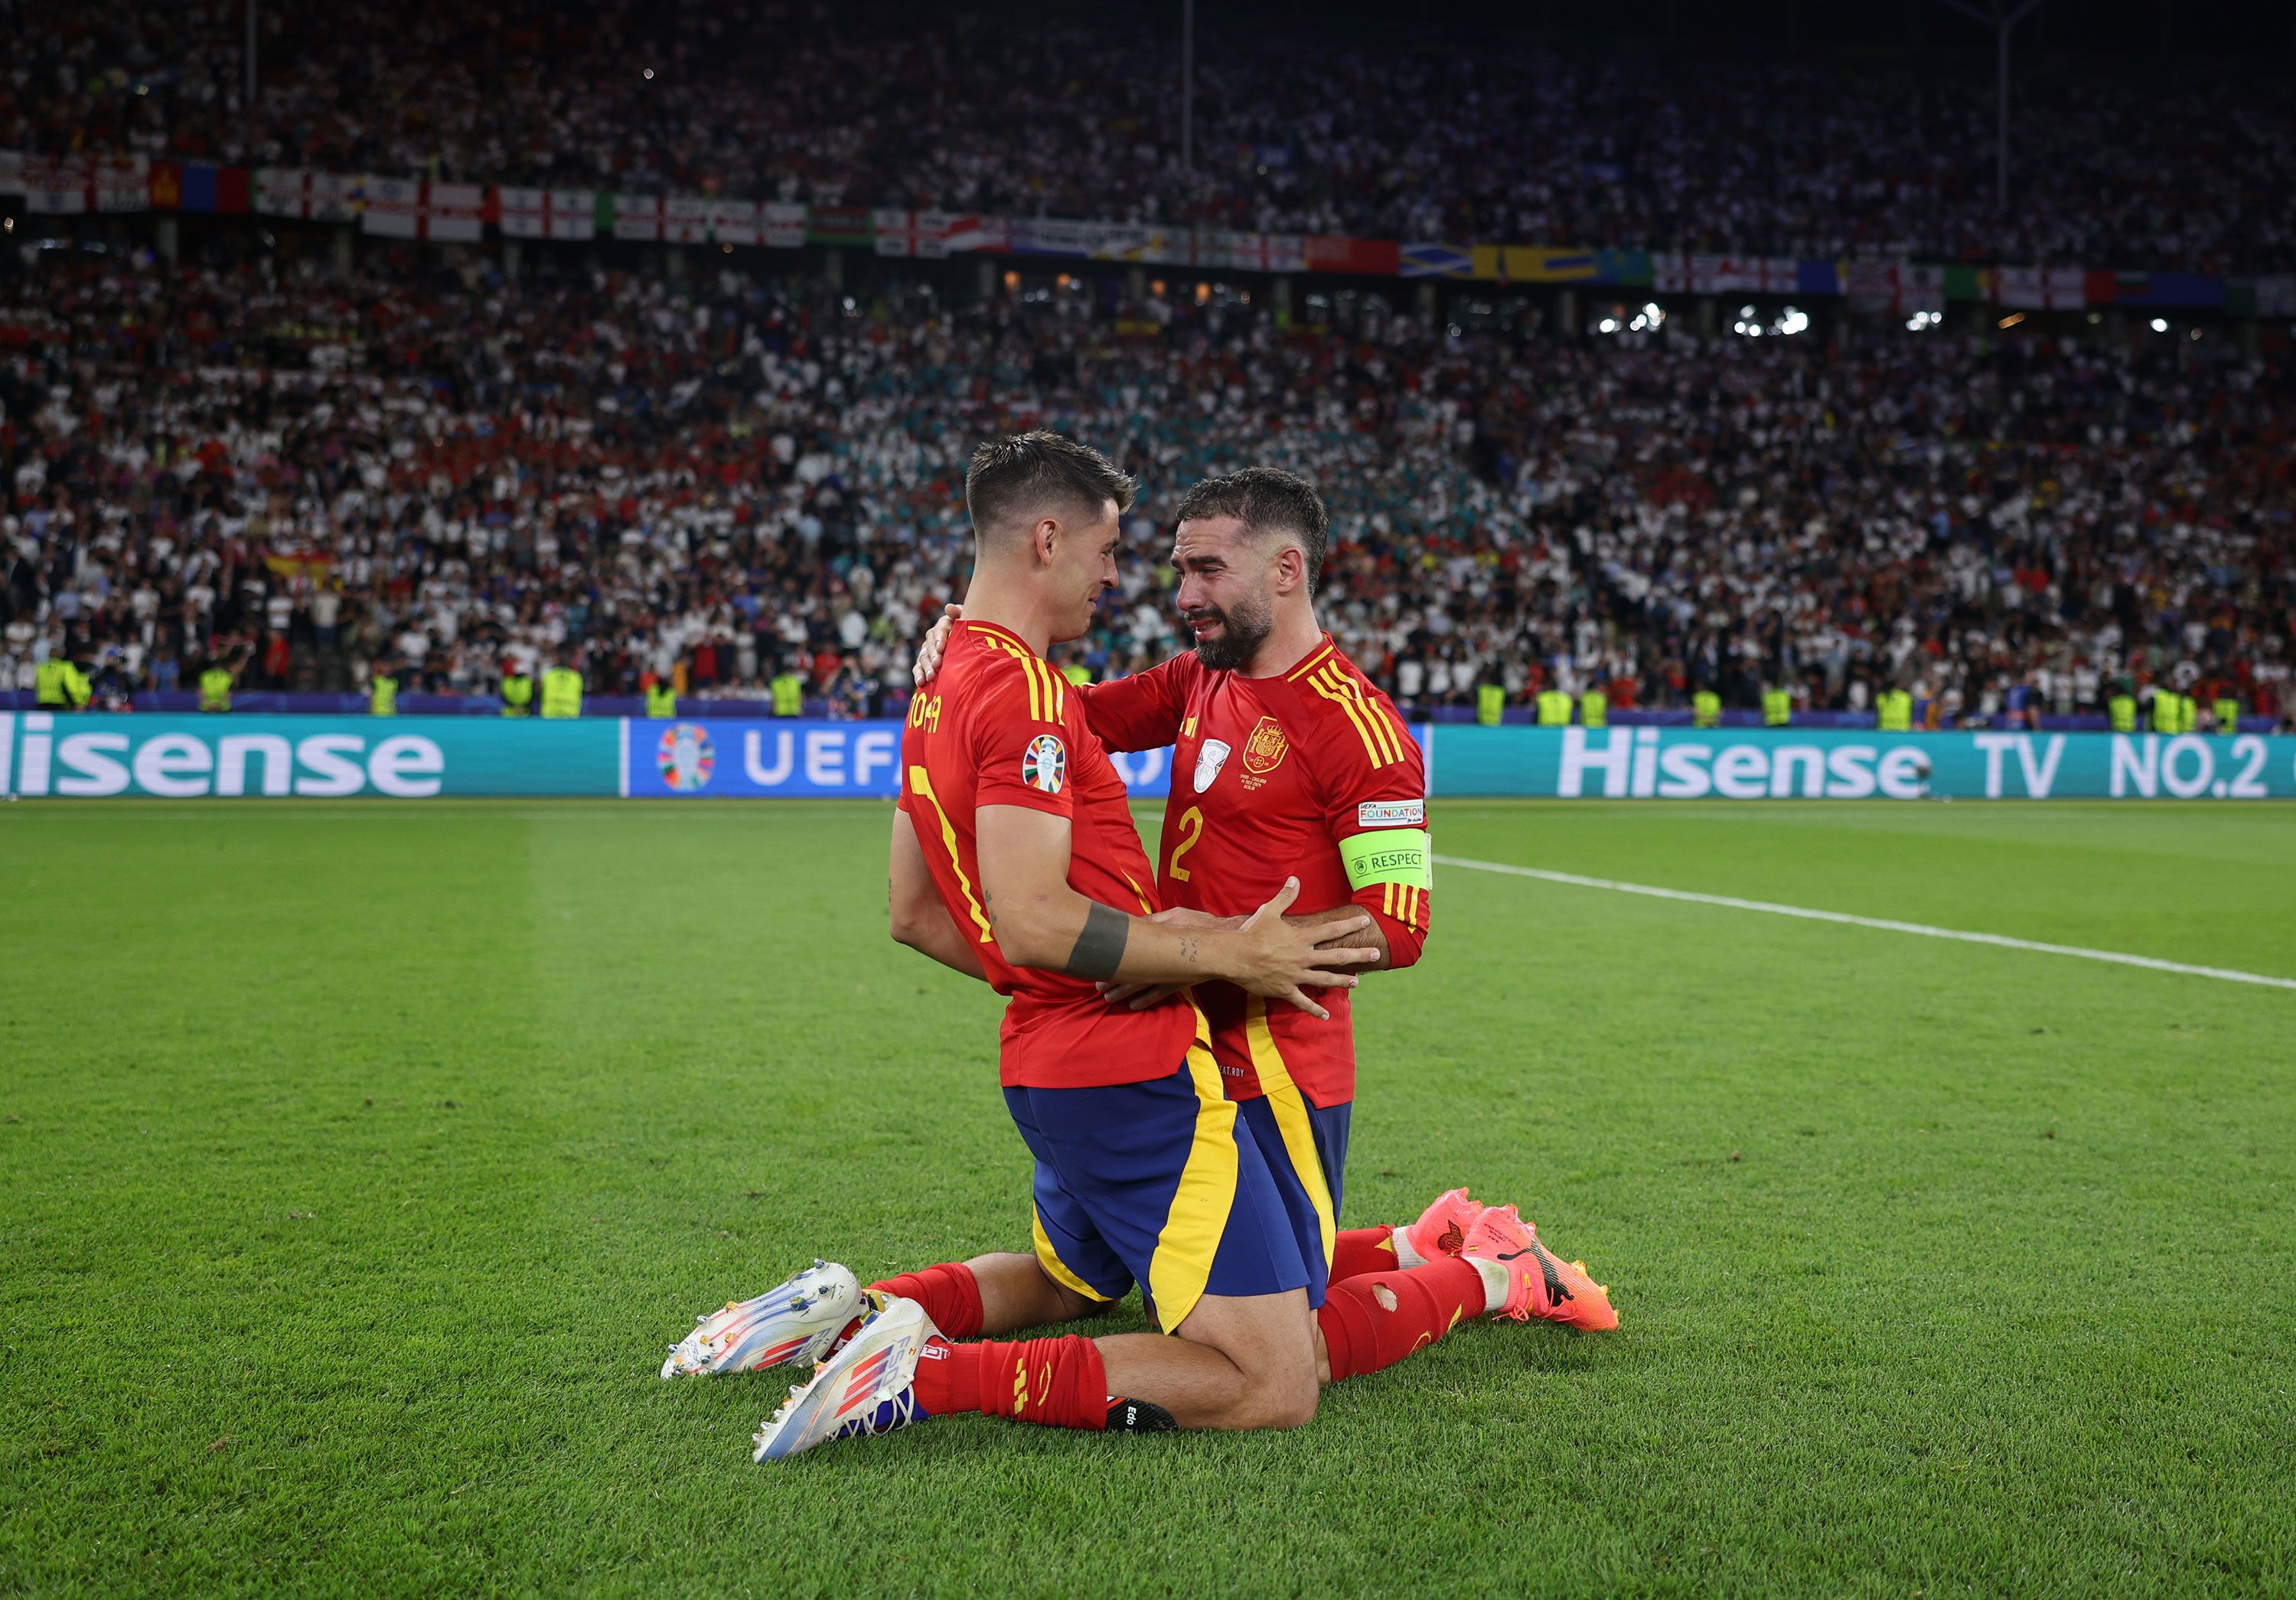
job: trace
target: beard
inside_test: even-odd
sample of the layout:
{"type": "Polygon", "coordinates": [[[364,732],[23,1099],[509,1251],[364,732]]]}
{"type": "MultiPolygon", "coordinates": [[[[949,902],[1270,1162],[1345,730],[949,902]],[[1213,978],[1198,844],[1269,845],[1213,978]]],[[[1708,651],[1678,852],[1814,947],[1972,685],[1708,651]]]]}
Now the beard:
{"type": "Polygon", "coordinates": [[[1204,667],[1216,671],[1236,670],[1247,663],[1273,629],[1272,605],[1264,602],[1242,603],[1229,610],[1205,607],[1186,618],[1191,623],[1207,617],[1218,620],[1221,631],[1215,638],[1199,641],[1195,648],[1204,667]]]}

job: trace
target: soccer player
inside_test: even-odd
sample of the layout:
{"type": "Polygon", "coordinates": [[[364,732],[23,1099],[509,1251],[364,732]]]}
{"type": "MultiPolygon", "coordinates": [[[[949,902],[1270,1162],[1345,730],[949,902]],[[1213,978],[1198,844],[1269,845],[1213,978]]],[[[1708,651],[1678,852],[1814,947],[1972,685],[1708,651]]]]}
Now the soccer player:
{"type": "MultiPolygon", "coordinates": [[[[1210,837],[1247,838],[1224,825],[1218,779],[1238,745],[1252,752],[1227,771],[1262,833],[1258,845],[1235,843],[1220,868],[1282,888],[1290,862],[1331,909],[1300,919],[1324,937],[1365,941],[1383,964],[1408,964],[1425,937],[1423,791],[1416,748],[1359,674],[1351,697],[1323,671],[1343,664],[1315,626],[1305,587],[1322,555],[1323,507],[1303,481],[1278,474],[1218,480],[1199,493],[1275,490],[1290,510],[1246,505],[1251,519],[1207,509],[1183,523],[1183,558],[1208,580],[1209,595],[1184,587],[1183,605],[1198,623],[1204,671],[1189,657],[1157,670],[1165,677],[1132,714],[1140,748],[1193,735],[1204,813],[1188,816],[1177,766],[1164,845],[1166,893],[1199,907],[1185,915],[1202,925],[1214,909],[1243,904],[1193,852],[1210,837]],[[1305,637],[1282,668],[1305,668],[1281,709],[1304,740],[1287,784],[1271,784],[1292,743],[1282,730],[1261,735],[1262,708],[1224,704],[1216,714],[1238,718],[1236,736],[1224,740],[1193,710],[1156,710],[1157,701],[1206,696],[1237,671],[1214,640],[1231,626],[1265,649],[1277,606],[1306,614],[1305,637]],[[1239,550],[1216,560],[1212,543],[1247,546],[1294,523],[1263,595],[1231,596],[1222,575],[1246,570],[1239,550]],[[1328,759],[1326,732],[1360,741],[1363,755],[1328,759]],[[1353,886],[1339,839],[1368,837],[1353,849],[1365,882],[1353,886]],[[1391,720],[1374,753],[1364,718],[1380,710],[1391,720]],[[1397,833],[1416,836],[1417,857],[1388,845],[1397,833]],[[1406,887],[1381,874],[1414,868],[1420,881],[1406,887]],[[1332,795],[1325,782],[1364,791],[1332,795]]],[[[1316,1301],[1318,1374],[1327,1379],[1381,1369],[1469,1317],[1492,1313],[1614,1326],[1606,1300],[1577,1266],[1556,1262],[1510,1206],[1487,1210],[1453,1190],[1406,1228],[1334,1228],[1354,1065],[1341,989],[1314,1013],[1334,1031],[1299,1046],[1291,1033],[1294,1013],[1227,984],[1200,985],[1226,1021],[1212,1048],[1302,1236],[1316,1301]]],[[[918,1301],[950,1334],[996,1333],[1088,1315],[1120,1297],[1131,1281],[1119,1269],[1081,1277],[1046,1231],[1040,1209],[1034,1254],[987,1255],[861,1287],[843,1269],[823,1263],[766,1293],[705,1317],[665,1364],[663,1375],[746,1370],[816,1357],[849,1332],[857,1309],[894,1296],[918,1301]]],[[[940,903],[906,907],[896,896],[895,936],[927,950],[940,903]]],[[[1120,1004],[1168,1005],[1168,991],[1128,984],[1111,990],[1120,1004]]],[[[1098,703],[1125,685],[1058,691],[1096,717],[1098,703]]],[[[948,704],[949,686],[937,682],[913,705],[913,718],[948,704]]],[[[936,669],[947,623],[937,629],[921,677],[936,669]]]]}
{"type": "MultiPolygon", "coordinates": [[[[1009,996],[999,1056],[1007,1104],[1035,1159],[1036,1254],[1023,1261],[1046,1310],[1072,1315],[1076,1299],[1106,1302],[1140,1283],[1165,1333],[957,1345],[943,1337],[921,1298],[886,1297],[757,1436],[758,1460],[960,1409],[1061,1426],[1270,1427],[1300,1425],[1314,1415],[1318,1379],[1307,1292],[1316,1238],[1300,1235],[1250,1130],[1222,1092],[1200,1011],[1178,989],[1138,1009],[1106,1004],[1097,983],[1183,986],[1217,977],[1256,997],[1327,1015],[1306,989],[1342,993],[1371,949],[1319,948],[1319,939],[1367,929],[1360,913],[1311,929],[1285,923],[1293,882],[1233,930],[1153,923],[1152,874],[1134,830],[1123,785],[1043,649],[1086,631],[1101,593],[1114,586],[1118,520],[1133,484],[1095,451],[1042,431],[983,446],[968,472],[967,495],[978,545],[969,615],[952,637],[940,684],[913,702],[902,746],[902,795],[890,845],[890,893],[909,943],[1009,996]]],[[[775,1292],[793,1301],[848,1284],[826,1268],[775,1292]]]]}
{"type": "MultiPolygon", "coordinates": [[[[1160,889],[1171,919],[1231,919],[1259,904],[1282,874],[1298,874],[1306,922],[1350,902],[1374,919],[1359,939],[1377,949],[1375,966],[1399,970],[1417,961],[1431,928],[1431,897],[1423,755],[1390,702],[1318,627],[1312,604],[1328,542],[1328,513],[1311,484],[1278,468],[1250,468],[1195,485],[1180,501],[1173,554],[1179,611],[1195,637],[1195,650],[1130,677],[1078,688],[1088,726],[1111,750],[1175,749],[1160,852],[1160,889]]],[[[1480,1222],[1479,1253],[1510,1259],[1519,1275],[1504,1309],[1596,1330],[1617,1325],[1606,1292],[1578,1264],[1556,1260],[1511,1206],[1487,1210],[1452,1190],[1407,1227],[1336,1228],[1356,1078],[1349,994],[1334,993],[1323,1017],[1275,1007],[1224,982],[1195,987],[1230,1097],[1240,1102],[1293,1208],[1311,1216],[1328,1256],[1331,1284],[1461,1255],[1480,1222]]],[[[1333,1378],[1384,1366],[1379,1350],[1409,1350],[1429,1322],[1439,1339],[1467,1280],[1447,1270],[1411,1279],[1396,1310],[1397,1283],[1367,1283],[1333,1299],[1319,1320],[1333,1378]]],[[[921,649],[918,679],[932,682],[945,620],[921,649]]],[[[1111,989],[1111,1000],[1146,1005],[1163,991],[1128,985],[1111,989]]]]}

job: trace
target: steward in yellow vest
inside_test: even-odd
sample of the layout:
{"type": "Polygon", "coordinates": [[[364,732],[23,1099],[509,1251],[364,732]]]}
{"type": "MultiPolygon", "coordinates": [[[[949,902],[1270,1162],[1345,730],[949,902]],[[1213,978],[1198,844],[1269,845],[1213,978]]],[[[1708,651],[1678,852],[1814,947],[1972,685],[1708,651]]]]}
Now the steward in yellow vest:
{"type": "Polygon", "coordinates": [[[231,708],[231,695],[234,685],[234,674],[228,669],[218,665],[209,667],[201,672],[199,680],[201,712],[228,712],[231,708]]]}
{"type": "Polygon", "coordinates": [[[571,668],[561,665],[544,672],[541,682],[541,718],[545,719],[565,719],[578,718],[580,714],[584,687],[581,675],[571,668]]]}
{"type": "Polygon", "coordinates": [[[1571,697],[1561,689],[1549,689],[1541,692],[1537,698],[1537,724],[1543,727],[1569,726],[1571,715],[1571,697]]]}
{"type": "Polygon", "coordinates": [[[1787,726],[1792,723],[1792,700],[1791,692],[1783,688],[1771,688],[1763,693],[1762,708],[1765,725],[1773,727],[1787,726]]]}
{"type": "Polygon", "coordinates": [[[521,671],[504,674],[500,682],[500,694],[503,717],[522,718],[530,716],[535,687],[534,681],[530,676],[521,671]]]}
{"type": "Polygon", "coordinates": [[[2110,727],[2112,732],[2123,734],[2135,733],[2136,718],[2136,702],[2132,694],[2121,693],[2114,694],[2108,699],[2107,709],[2110,727]]]}
{"type": "Polygon", "coordinates": [[[370,698],[370,714],[378,717],[394,717],[397,713],[396,702],[398,687],[398,679],[386,672],[377,671],[371,677],[370,698]]]}
{"type": "Polygon", "coordinates": [[[1882,692],[1877,702],[1877,719],[1878,730],[1884,733],[1906,733],[1911,731],[1914,706],[1913,694],[1902,688],[1894,688],[1882,692]]]}
{"type": "Polygon", "coordinates": [[[59,653],[53,655],[37,668],[35,683],[37,702],[41,709],[54,711],[85,710],[93,689],[86,675],[68,658],[59,653]]]}
{"type": "Polygon", "coordinates": [[[1072,685],[1087,685],[1093,681],[1089,669],[1079,663],[1070,663],[1061,669],[1063,677],[1072,685]]]}
{"type": "Polygon", "coordinates": [[[676,717],[676,697],[675,688],[668,681],[658,678],[645,692],[645,714],[648,718],[665,719],[676,717]]]}
{"type": "Polygon", "coordinates": [[[2185,731],[2182,710],[2182,697],[2172,691],[2156,691],[2151,705],[2151,726],[2154,732],[2175,734],[2185,731]]]}
{"type": "Polygon", "coordinates": [[[2230,734],[2237,732],[2241,704],[2235,696],[2219,695],[2214,700],[2212,708],[2217,731],[2222,734],[2230,734]]]}
{"type": "Polygon", "coordinates": [[[1589,729],[1607,728],[1607,695],[1603,691],[1589,689],[1581,696],[1579,705],[1581,725],[1589,729]]]}
{"type": "Polygon", "coordinates": [[[771,679],[772,714],[776,717],[794,718],[803,714],[803,681],[796,673],[785,671],[771,679]]]}
{"type": "Polygon", "coordinates": [[[1693,726],[1699,728],[1714,728],[1718,726],[1721,711],[1721,702],[1718,693],[1711,690],[1701,690],[1694,693],[1692,698],[1693,726]]]}
{"type": "Polygon", "coordinates": [[[1502,723],[1505,695],[1504,687],[1496,684],[1486,683],[1480,685],[1477,692],[1477,721],[1480,726],[1496,727],[1502,723]]]}

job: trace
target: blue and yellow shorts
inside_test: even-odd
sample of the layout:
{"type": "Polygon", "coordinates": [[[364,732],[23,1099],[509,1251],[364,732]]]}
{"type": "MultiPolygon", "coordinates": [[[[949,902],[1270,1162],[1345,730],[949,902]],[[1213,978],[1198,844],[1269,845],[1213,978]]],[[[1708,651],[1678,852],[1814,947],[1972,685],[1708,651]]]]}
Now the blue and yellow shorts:
{"type": "Polygon", "coordinates": [[[1204,1294],[1252,1297],[1322,1284],[1327,1262],[1311,1222],[1305,1235],[1239,1105],[1226,1099],[1210,1049],[1199,1043],[1178,1071],[1164,1078],[1116,1086],[1073,1088],[1010,1087],[1004,1091],[1015,1123],[1036,1160],[1034,1244],[1038,1261],[1052,1279],[1094,1301],[1113,1302],[1141,1284],[1160,1327],[1176,1330],[1204,1294]]]}
{"type": "Polygon", "coordinates": [[[1241,1119],[1266,1158],[1281,1199],[1309,1264],[1309,1303],[1320,1307],[1324,1297],[1340,1206],[1352,1103],[1320,1108],[1289,1083],[1238,1104],[1241,1119]]]}

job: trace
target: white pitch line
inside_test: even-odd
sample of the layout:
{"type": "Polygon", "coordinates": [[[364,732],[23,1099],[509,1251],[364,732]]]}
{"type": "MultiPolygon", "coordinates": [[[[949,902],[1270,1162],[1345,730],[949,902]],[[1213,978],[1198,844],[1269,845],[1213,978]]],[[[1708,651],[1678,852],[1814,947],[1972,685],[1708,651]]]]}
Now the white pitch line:
{"type": "Polygon", "coordinates": [[[2296,991],[2296,979],[2175,962],[2127,953],[2109,951],[1732,897],[1627,882],[1567,873],[1436,854],[1431,857],[1439,865],[1480,870],[1577,886],[1609,890],[1662,899],[1696,903],[1958,941],[2077,957],[2147,969],[2296,991]]]}

